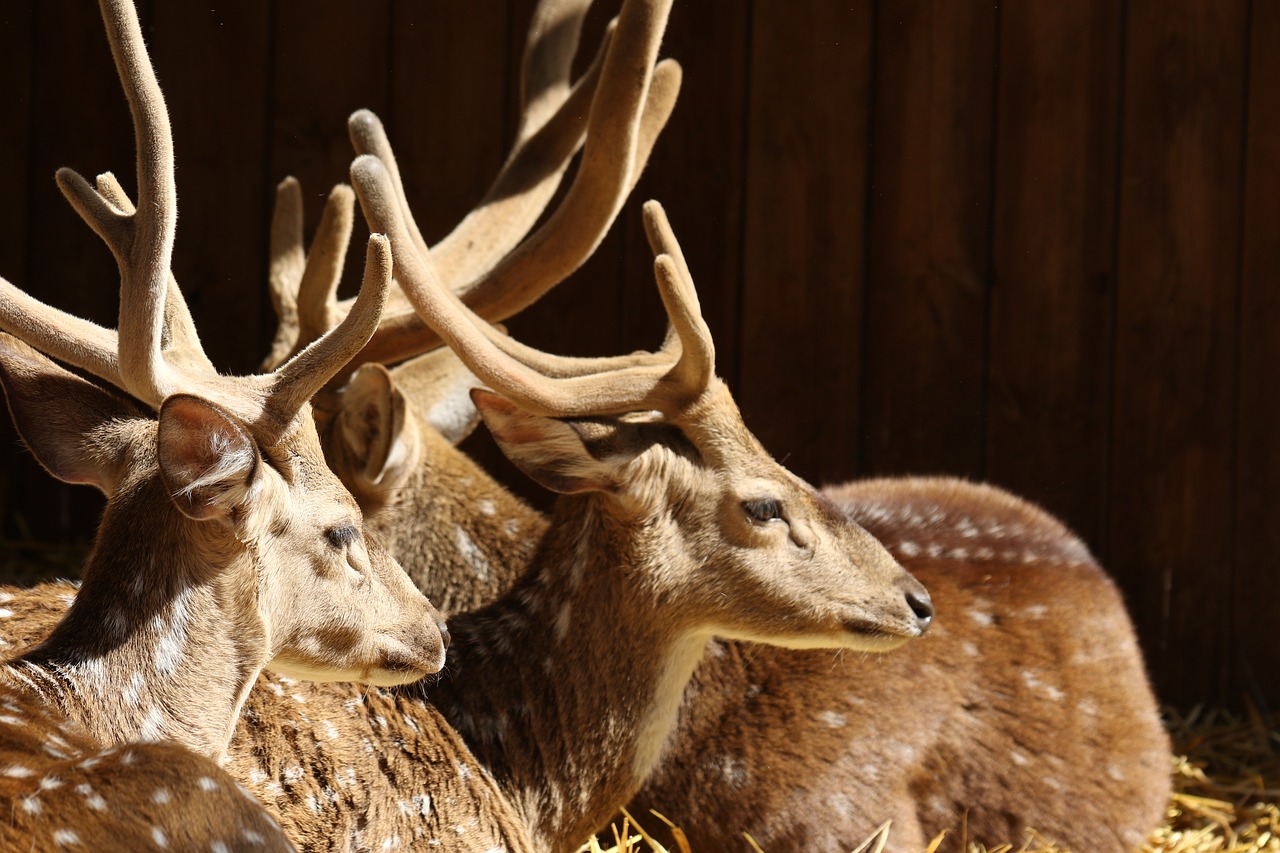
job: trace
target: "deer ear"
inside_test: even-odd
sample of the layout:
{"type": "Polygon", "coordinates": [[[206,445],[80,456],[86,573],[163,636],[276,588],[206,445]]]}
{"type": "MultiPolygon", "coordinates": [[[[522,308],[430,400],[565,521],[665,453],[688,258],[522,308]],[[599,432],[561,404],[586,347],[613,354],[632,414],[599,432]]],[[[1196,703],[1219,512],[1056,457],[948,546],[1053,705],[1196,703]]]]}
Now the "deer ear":
{"type": "Polygon", "coordinates": [[[419,449],[418,427],[408,415],[405,398],[385,368],[381,364],[371,363],[361,366],[352,376],[342,394],[342,405],[336,420],[335,436],[341,444],[341,452],[334,456],[340,461],[342,480],[354,491],[366,492],[374,489],[385,491],[401,486],[416,467],[419,449]]]}
{"type": "Polygon", "coordinates": [[[398,366],[394,372],[395,383],[413,402],[416,410],[423,413],[423,419],[453,445],[457,445],[473,431],[480,421],[480,416],[469,394],[470,390],[482,384],[449,347],[442,347],[398,366]]]}
{"type": "Polygon", "coordinates": [[[129,441],[126,431],[112,428],[143,419],[141,413],[129,402],[72,374],[22,342],[6,334],[0,334],[0,377],[17,431],[38,460],[54,477],[68,483],[93,485],[108,495],[114,494],[126,470],[129,441]]]}
{"type": "Polygon", "coordinates": [[[573,422],[530,414],[499,395],[482,389],[473,389],[471,395],[485,423],[503,453],[527,475],[544,487],[561,494],[573,494],[594,491],[616,491],[615,467],[593,456],[584,443],[584,435],[573,422]]]}
{"type": "Polygon", "coordinates": [[[233,416],[209,401],[189,394],[175,394],[165,399],[160,410],[158,434],[158,456],[162,478],[176,506],[191,519],[200,520],[229,516],[232,509],[249,495],[259,483],[261,460],[256,443],[245,427],[233,416]]]}

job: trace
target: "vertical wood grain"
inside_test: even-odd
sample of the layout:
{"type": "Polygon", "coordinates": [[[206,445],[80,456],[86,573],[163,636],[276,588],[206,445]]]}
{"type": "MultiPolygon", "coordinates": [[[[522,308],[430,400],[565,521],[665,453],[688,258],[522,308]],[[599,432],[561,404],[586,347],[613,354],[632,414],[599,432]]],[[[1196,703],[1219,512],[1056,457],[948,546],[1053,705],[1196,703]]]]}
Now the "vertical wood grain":
{"type": "Polygon", "coordinates": [[[987,478],[1036,500],[1066,520],[1096,550],[1103,544],[1106,516],[1115,254],[1116,176],[1120,138],[1119,122],[1122,16],[1119,4],[1103,2],[1010,5],[1003,8],[997,138],[995,142],[996,193],[993,249],[994,281],[991,299],[987,478]]]}
{"type": "Polygon", "coordinates": [[[1233,580],[1230,602],[1232,686],[1226,698],[1234,702],[1246,693],[1273,711],[1280,709],[1280,685],[1274,675],[1280,671],[1280,645],[1274,642],[1276,602],[1280,600],[1280,576],[1275,555],[1280,554],[1280,353],[1280,193],[1280,65],[1280,5],[1256,2],[1252,8],[1243,236],[1239,379],[1238,445],[1235,463],[1237,512],[1233,580]]]}
{"type": "Polygon", "coordinates": [[[816,0],[783,4],[759,3],[754,8],[749,75],[749,104],[740,342],[741,356],[738,399],[745,417],[766,447],[798,474],[818,482],[846,479],[854,473],[857,458],[861,312],[865,264],[866,153],[869,141],[867,121],[870,86],[872,14],[869,4],[838,5],[816,0]]]}
{"type": "Polygon", "coordinates": [[[1181,703],[1221,697],[1230,605],[1236,309],[1239,249],[1243,68],[1246,40],[1245,2],[1200,3],[1135,0],[1128,7],[1120,216],[1109,565],[1128,592],[1128,600],[1164,700],[1181,703]]]}
{"type": "Polygon", "coordinates": [[[975,477],[982,473],[984,340],[991,218],[991,133],[997,14],[992,3],[919,0],[886,5],[877,19],[872,164],[863,376],[863,470],[868,474],[947,472],[975,477]]]}
{"type": "Polygon", "coordinates": [[[173,264],[175,275],[192,310],[204,349],[218,368],[239,374],[254,372],[264,356],[276,322],[266,297],[266,243],[269,219],[266,204],[279,177],[267,173],[263,151],[269,95],[270,6],[257,0],[224,0],[216,5],[189,6],[158,2],[148,42],[172,116],[179,197],[179,221],[173,264]]]}

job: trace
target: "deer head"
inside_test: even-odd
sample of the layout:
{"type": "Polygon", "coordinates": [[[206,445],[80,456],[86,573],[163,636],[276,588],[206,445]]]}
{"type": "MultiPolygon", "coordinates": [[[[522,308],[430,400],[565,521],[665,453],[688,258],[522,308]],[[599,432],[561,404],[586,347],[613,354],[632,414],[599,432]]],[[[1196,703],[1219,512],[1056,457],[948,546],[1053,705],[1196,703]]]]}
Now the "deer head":
{"type": "MultiPolygon", "coordinates": [[[[59,170],[58,184],[77,211],[110,247],[121,271],[119,333],[45,306],[0,279],[0,326],[44,353],[81,368],[131,395],[156,413],[153,419],[117,396],[67,374],[34,349],[8,339],[0,347],[0,372],[19,431],[53,475],[102,488],[110,500],[80,595],[64,623],[36,654],[48,658],[75,651],[147,672],[136,658],[154,652],[133,642],[160,643],[163,652],[204,668],[195,676],[212,678],[220,664],[235,687],[217,736],[191,735],[201,749],[219,753],[251,682],[264,664],[307,678],[360,679],[382,684],[402,683],[436,671],[443,662],[444,638],[440,617],[385,551],[365,533],[358,505],[326,466],[307,400],[366,342],[376,326],[390,279],[389,245],[383,237],[371,237],[362,291],[341,324],[268,375],[219,377],[201,348],[189,313],[169,270],[177,214],[169,118],[130,2],[103,0],[104,21],[135,123],[139,203],[136,209],[110,174],[99,177],[96,189],[71,169],[59,170]],[[192,624],[218,621],[220,615],[228,624],[197,632],[192,624]],[[169,632],[139,630],[150,618],[169,632]]],[[[175,721],[159,733],[178,736],[183,723],[175,721]]],[[[127,735],[134,722],[122,722],[112,735],[127,735]]]]}
{"type": "Polygon", "coordinates": [[[770,458],[746,427],[724,383],[714,377],[714,349],[682,254],[660,206],[652,201],[645,206],[646,230],[656,255],[655,272],[673,331],[662,351],[618,359],[564,359],[532,351],[476,318],[443,282],[425,252],[411,242],[391,174],[377,157],[361,156],[352,166],[352,177],[367,220],[393,240],[398,280],[423,320],[444,338],[477,377],[501,393],[472,392],[479,411],[507,456],[542,485],[564,495],[589,494],[602,513],[625,518],[635,529],[665,531],[664,569],[653,574],[667,583],[671,611],[684,611],[711,634],[799,647],[890,648],[926,631],[933,613],[927,594],[876,541],[816,491],[770,458]],[[698,571],[702,565],[715,565],[716,572],[698,571]]]}

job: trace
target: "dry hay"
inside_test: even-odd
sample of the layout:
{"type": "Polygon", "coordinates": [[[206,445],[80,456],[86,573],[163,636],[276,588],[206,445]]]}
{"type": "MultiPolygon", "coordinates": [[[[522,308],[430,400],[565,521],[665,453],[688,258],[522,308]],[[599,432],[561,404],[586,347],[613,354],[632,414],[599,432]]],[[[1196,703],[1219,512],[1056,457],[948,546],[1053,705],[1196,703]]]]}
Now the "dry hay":
{"type": "MultiPolygon", "coordinates": [[[[1252,706],[1244,716],[1198,709],[1184,716],[1170,711],[1165,717],[1178,754],[1172,758],[1175,792],[1168,807],[1166,824],[1153,832],[1139,853],[1280,853],[1280,714],[1264,718],[1252,706]]],[[[621,820],[612,826],[612,846],[593,841],[580,849],[579,853],[695,853],[678,829],[671,827],[678,847],[671,852],[657,842],[625,811],[621,820]]],[[[965,853],[1065,853],[1069,852],[1034,833],[1025,841],[988,848],[961,839],[965,853]]],[[[880,853],[893,831],[886,823],[852,853],[880,853]]],[[[741,849],[746,853],[765,853],[747,836],[741,849]]],[[[945,834],[933,840],[924,853],[935,853],[946,839],[945,834]]],[[[654,817],[671,825],[663,816],[654,817]]]]}

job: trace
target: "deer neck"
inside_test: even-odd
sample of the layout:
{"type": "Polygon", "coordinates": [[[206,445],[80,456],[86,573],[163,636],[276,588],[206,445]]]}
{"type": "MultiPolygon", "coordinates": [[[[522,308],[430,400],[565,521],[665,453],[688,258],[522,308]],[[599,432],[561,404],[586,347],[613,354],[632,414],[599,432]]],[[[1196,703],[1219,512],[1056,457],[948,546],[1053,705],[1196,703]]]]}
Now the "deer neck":
{"type": "Polygon", "coordinates": [[[708,639],[706,634],[676,629],[659,612],[654,594],[637,584],[631,568],[644,560],[647,548],[632,528],[624,531],[588,498],[560,498],[551,527],[527,574],[508,595],[486,608],[450,619],[452,639],[444,677],[429,690],[432,699],[499,782],[548,850],[571,847],[607,821],[632,796],[655,765],[674,723],[682,695],[708,639]]]}
{"type": "Polygon", "coordinates": [[[367,508],[367,523],[395,556],[418,587],[445,616],[487,605],[512,588],[530,564],[548,523],[544,516],[508,492],[472,460],[434,433],[423,453],[424,460],[392,502],[367,508]]]}
{"type": "Polygon", "coordinates": [[[102,743],[173,740],[211,757],[222,756],[251,685],[269,658],[267,631],[257,616],[258,589],[246,555],[220,553],[213,539],[191,534],[192,523],[174,508],[157,476],[120,492],[108,506],[76,600],[46,641],[7,665],[8,674],[78,722],[102,743]]]}

